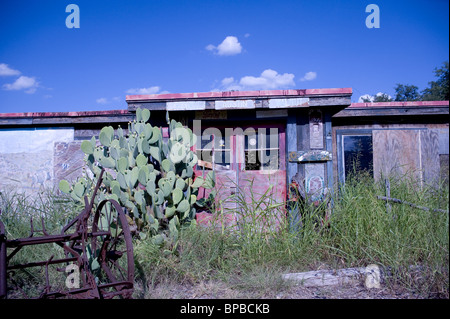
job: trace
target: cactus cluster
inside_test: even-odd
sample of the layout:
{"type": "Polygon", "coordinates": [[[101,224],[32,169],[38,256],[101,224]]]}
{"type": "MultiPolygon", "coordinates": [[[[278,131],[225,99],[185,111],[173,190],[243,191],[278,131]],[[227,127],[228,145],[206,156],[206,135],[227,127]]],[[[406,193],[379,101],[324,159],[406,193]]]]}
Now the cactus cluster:
{"type": "Polygon", "coordinates": [[[104,167],[103,184],[97,200],[108,198],[114,199],[127,209],[132,220],[136,225],[138,229],[148,228],[157,244],[163,242],[166,237],[176,240],[178,236],[178,231],[181,224],[195,219],[198,191],[200,187],[210,188],[214,187],[214,175],[212,171],[205,177],[198,176],[194,179],[194,167],[197,163],[197,155],[190,149],[196,143],[196,138],[191,129],[185,127],[177,121],[167,119],[169,126],[169,138],[164,142],[161,129],[148,123],[150,116],[150,110],[137,108],[136,113],[136,119],[128,124],[128,130],[127,134],[120,126],[115,133],[112,126],[103,127],[100,132],[98,140],[94,137],[81,143],[81,148],[84,153],[87,166],[93,174],[93,180],[83,177],[76,181],[72,186],[65,180],[60,181],[60,190],[71,195],[74,200],[83,204],[83,197],[91,191],[96,179],[104,167]]]}

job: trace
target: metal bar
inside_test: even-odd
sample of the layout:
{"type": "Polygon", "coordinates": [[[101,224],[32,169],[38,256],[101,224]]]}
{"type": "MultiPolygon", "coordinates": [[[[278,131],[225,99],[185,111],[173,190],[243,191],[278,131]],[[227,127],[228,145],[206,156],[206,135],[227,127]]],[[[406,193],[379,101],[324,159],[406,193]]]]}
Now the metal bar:
{"type": "Polygon", "coordinates": [[[411,207],[421,209],[426,211],[430,211],[430,210],[435,212],[448,213],[448,211],[440,209],[434,209],[422,206],[419,206],[415,204],[411,203],[398,199],[394,198],[390,198],[383,196],[377,196],[377,198],[382,200],[391,201],[395,203],[405,204],[411,206],[411,207]]]}
{"type": "Polygon", "coordinates": [[[49,263],[48,261],[34,262],[25,264],[21,264],[9,266],[6,268],[9,270],[17,269],[21,269],[25,268],[42,266],[47,264],[55,264],[62,263],[66,262],[77,261],[77,257],[69,257],[71,258],[66,258],[54,260],[51,260],[49,263]]]}
{"type": "MultiPolygon", "coordinates": [[[[11,240],[7,241],[7,246],[12,248],[13,247],[20,247],[28,245],[32,245],[49,243],[62,242],[80,239],[82,235],[81,233],[73,233],[75,234],[61,235],[53,235],[38,237],[23,238],[19,239],[11,240]]],[[[87,236],[90,237],[103,236],[108,235],[111,233],[103,231],[103,232],[88,233],[87,236]]]]}

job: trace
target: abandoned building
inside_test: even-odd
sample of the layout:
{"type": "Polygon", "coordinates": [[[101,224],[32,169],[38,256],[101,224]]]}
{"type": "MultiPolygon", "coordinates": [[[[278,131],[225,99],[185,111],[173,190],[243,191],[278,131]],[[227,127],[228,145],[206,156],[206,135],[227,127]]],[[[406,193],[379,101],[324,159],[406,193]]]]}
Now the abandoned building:
{"type": "Polygon", "coordinates": [[[251,183],[258,193],[272,186],[274,196],[281,201],[285,200],[290,181],[297,180],[311,196],[319,199],[324,193],[345,180],[354,168],[369,170],[375,179],[395,173],[400,174],[412,173],[424,184],[448,178],[449,146],[449,101],[361,103],[351,103],[352,88],[325,89],[248,91],[138,95],[127,96],[128,110],[40,113],[0,113],[0,191],[11,189],[31,194],[43,188],[57,188],[60,179],[75,180],[82,172],[84,154],[79,147],[82,141],[98,135],[101,128],[106,125],[126,128],[128,122],[134,120],[136,108],[148,108],[151,112],[150,123],[163,127],[163,136],[168,137],[166,114],[192,129],[198,137],[194,150],[198,156],[197,174],[204,170],[215,170],[217,182],[223,197],[233,194],[238,187],[244,189],[251,183]]]}

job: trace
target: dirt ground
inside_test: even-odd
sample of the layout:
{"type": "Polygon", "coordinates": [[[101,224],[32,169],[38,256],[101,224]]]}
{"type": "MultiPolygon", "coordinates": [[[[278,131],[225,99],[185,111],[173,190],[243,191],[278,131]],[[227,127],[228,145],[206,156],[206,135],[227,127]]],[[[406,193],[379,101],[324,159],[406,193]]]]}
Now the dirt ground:
{"type": "Polygon", "coordinates": [[[390,289],[385,287],[368,289],[363,284],[316,287],[303,287],[299,285],[293,285],[273,290],[265,289],[262,291],[229,288],[226,284],[219,282],[203,282],[194,285],[190,284],[162,284],[149,289],[144,292],[141,286],[135,288],[138,295],[134,298],[157,299],[256,299],[424,299],[424,297],[402,289],[390,289]]]}

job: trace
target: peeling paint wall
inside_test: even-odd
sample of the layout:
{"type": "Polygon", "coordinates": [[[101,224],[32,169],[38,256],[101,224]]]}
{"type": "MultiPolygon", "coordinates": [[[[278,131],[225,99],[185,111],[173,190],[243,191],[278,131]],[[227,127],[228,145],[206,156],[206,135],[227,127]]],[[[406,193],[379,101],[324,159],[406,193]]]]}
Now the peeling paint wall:
{"type": "MultiPolygon", "coordinates": [[[[0,129],[0,191],[9,191],[23,193],[27,195],[31,195],[44,188],[53,189],[55,182],[54,166],[56,161],[61,167],[65,166],[57,156],[55,157],[55,143],[70,143],[74,141],[74,128],[33,128],[27,129],[21,128],[19,129],[0,129]]],[[[65,158],[71,158],[70,155],[65,158]]]]}

